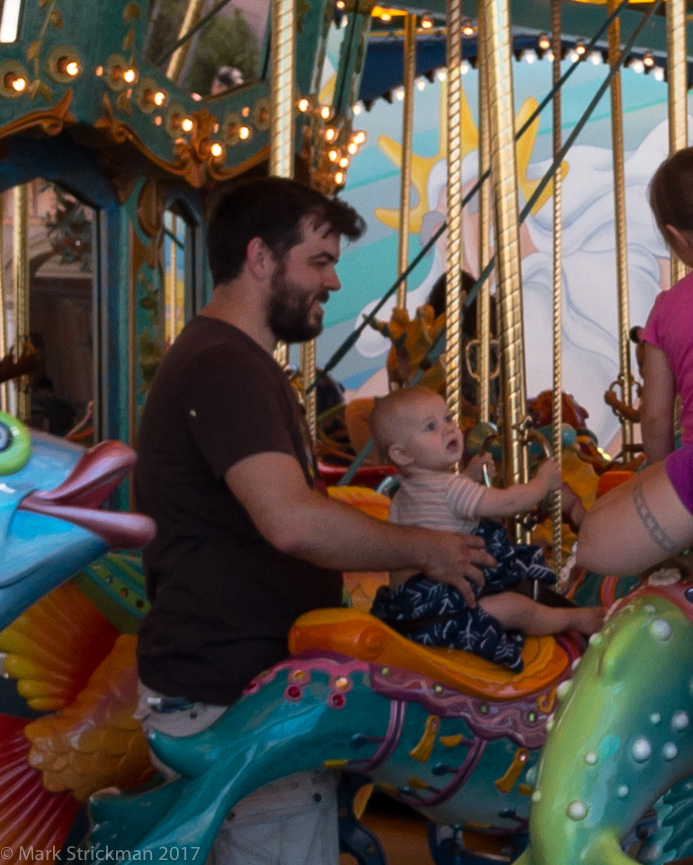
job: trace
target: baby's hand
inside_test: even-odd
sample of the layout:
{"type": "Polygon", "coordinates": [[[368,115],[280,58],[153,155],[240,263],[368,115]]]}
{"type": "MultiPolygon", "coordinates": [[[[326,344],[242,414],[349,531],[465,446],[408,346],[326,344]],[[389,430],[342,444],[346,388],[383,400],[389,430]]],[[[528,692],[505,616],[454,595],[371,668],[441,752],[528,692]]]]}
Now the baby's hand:
{"type": "Polygon", "coordinates": [[[561,488],[562,483],[561,472],[559,464],[554,458],[547,458],[540,466],[537,473],[537,478],[541,480],[544,486],[545,490],[544,494],[555,491],[561,488]]]}
{"type": "Polygon", "coordinates": [[[495,477],[496,472],[495,467],[495,463],[491,454],[487,453],[482,456],[476,455],[471,459],[464,472],[464,474],[472,480],[478,483],[484,483],[486,479],[484,475],[484,466],[486,470],[489,480],[495,477]]]}

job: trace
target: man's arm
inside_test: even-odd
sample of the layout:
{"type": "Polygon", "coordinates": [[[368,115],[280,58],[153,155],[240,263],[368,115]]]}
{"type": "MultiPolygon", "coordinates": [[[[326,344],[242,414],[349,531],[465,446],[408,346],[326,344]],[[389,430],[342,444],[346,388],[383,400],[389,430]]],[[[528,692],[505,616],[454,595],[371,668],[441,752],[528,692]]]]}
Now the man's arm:
{"type": "Polygon", "coordinates": [[[393,525],[373,518],[348,505],[328,498],[309,488],[297,460],[289,454],[270,452],[250,456],[233,465],[225,474],[226,483],[245,509],[264,538],[280,551],[321,566],[345,571],[418,569],[433,579],[455,585],[472,607],[474,600],[468,580],[483,584],[482,567],[495,566],[495,561],[483,548],[483,541],[473,536],[393,525]]]}
{"type": "Polygon", "coordinates": [[[674,450],[674,409],[676,394],[676,389],[674,376],[664,351],[660,348],[646,343],[643,376],[644,381],[641,400],[640,415],[641,430],[647,459],[650,465],[664,458],[674,450]]]}

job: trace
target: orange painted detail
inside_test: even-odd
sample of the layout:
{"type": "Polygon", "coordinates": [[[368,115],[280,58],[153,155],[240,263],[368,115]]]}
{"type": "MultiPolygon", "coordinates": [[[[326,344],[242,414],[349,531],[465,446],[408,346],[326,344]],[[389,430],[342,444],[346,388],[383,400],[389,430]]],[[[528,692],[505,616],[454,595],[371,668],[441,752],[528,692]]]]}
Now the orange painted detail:
{"type": "Polygon", "coordinates": [[[289,647],[293,655],[312,648],[330,650],[367,662],[406,668],[417,672],[442,685],[488,700],[509,701],[540,692],[551,686],[566,670],[569,664],[568,653],[551,637],[527,637],[523,653],[525,667],[523,672],[516,674],[501,666],[461,650],[423,647],[398,634],[374,617],[353,609],[338,608],[312,611],[299,618],[289,634],[289,647]]]}

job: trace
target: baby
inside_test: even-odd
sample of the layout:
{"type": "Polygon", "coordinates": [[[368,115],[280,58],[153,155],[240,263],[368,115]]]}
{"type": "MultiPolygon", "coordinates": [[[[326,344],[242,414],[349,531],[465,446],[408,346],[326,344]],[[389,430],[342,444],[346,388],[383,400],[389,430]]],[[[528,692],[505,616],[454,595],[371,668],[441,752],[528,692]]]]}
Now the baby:
{"type": "Polygon", "coordinates": [[[376,402],[369,422],[375,443],[404,476],[390,507],[390,521],[400,524],[481,535],[499,566],[484,571],[485,586],[471,585],[479,602],[471,609],[456,587],[433,581],[413,570],[390,573],[390,586],[379,589],[370,612],[416,642],[468,650],[518,671],[522,669],[523,634],[538,635],[555,634],[571,628],[588,635],[600,630],[605,615],[602,607],[545,606],[523,594],[507,590],[526,578],[555,583],[555,575],[549,570],[538,547],[511,544],[503,527],[484,518],[513,516],[532,507],[561,486],[560,468],[554,459],[544,461],[532,481],[505,489],[488,488],[480,483],[484,463],[493,465],[491,457],[474,459],[464,475],[453,473],[462,456],[463,438],[443,398],[425,387],[417,386],[397,390],[376,402]]]}

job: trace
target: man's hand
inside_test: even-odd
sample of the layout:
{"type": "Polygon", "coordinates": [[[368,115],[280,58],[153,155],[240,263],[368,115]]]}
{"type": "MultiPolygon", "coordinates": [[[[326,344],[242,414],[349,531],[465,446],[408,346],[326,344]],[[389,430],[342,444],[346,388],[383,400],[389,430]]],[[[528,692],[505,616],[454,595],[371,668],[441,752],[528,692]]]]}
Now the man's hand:
{"type": "Polygon", "coordinates": [[[455,587],[462,594],[471,609],[477,605],[470,581],[480,586],[484,584],[482,568],[497,566],[497,562],[485,549],[484,539],[473,535],[447,532],[428,531],[435,540],[431,546],[430,557],[422,569],[429,578],[435,581],[447,583],[455,587]]]}

